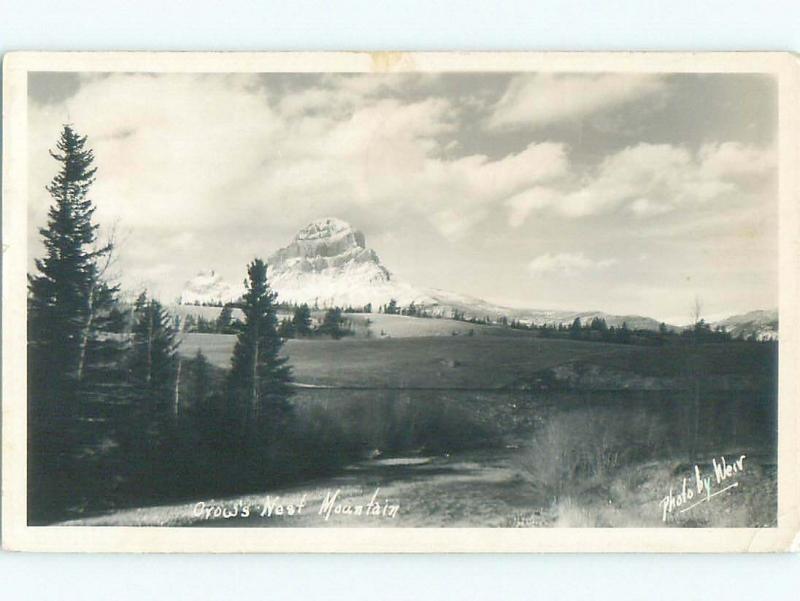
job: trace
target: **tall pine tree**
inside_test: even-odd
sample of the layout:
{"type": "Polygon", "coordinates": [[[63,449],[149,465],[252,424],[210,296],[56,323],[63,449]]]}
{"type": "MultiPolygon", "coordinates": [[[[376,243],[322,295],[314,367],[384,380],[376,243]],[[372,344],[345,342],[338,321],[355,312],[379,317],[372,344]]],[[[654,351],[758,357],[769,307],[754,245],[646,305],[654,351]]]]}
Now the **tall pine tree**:
{"type": "Polygon", "coordinates": [[[76,133],[70,125],[65,125],[57,145],[58,152],[49,152],[62,166],[47,188],[54,202],[49,211],[47,227],[39,229],[44,241],[45,257],[35,261],[37,274],[29,274],[29,343],[37,359],[31,379],[62,395],[74,383],[78,383],[86,376],[89,345],[105,324],[116,301],[117,288],[103,281],[103,271],[112,250],[111,244],[97,246],[97,225],[93,223],[94,205],[88,197],[89,188],[94,181],[93,152],[86,147],[86,137],[76,133]]]}
{"type": "Polygon", "coordinates": [[[279,422],[289,409],[291,373],[286,358],[279,356],[283,341],[277,332],[276,295],[269,287],[267,279],[267,267],[263,260],[256,258],[248,267],[248,277],[244,282],[246,290],[240,306],[244,314],[244,322],[238,335],[232,358],[232,365],[229,377],[229,388],[231,399],[243,417],[245,426],[254,427],[264,424],[270,425],[279,422]]]}
{"type": "Polygon", "coordinates": [[[39,230],[44,242],[44,257],[35,261],[35,272],[28,277],[29,496],[29,513],[35,520],[62,511],[67,503],[78,503],[82,488],[79,476],[88,472],[77,468],[77,458],[91,448],[96,450],[109,432],[106,400],[111,395],[117,395],[121,372],[119,359],[125,343],[116,335],[124,326],[125,317],[118,308],[116,299],[118,288],[105,280],[105,271],[111,259],[112,244],[97,244],[97,226],[93,220],[95,207],[88,195],[95,173],[93,151],[86,146],[86,137],[80,135],[69,125],[65,125],[52,157],[59,163],[59,170],[46,188],[52,199],[46,226],[39,230]]]}

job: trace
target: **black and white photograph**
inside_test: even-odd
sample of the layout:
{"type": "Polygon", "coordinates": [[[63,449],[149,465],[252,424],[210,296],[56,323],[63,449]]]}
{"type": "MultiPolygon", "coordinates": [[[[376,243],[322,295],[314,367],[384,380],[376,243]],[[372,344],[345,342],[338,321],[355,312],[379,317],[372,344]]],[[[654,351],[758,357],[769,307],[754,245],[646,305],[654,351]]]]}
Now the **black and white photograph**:
{"type": "Polygon", "coordinates": [[[632,68],[630,61],[502,63],[463,60],[469,68],[421,67],[414,55],[363,55],[367,68],[325,68],[329,62],[286,58],[284,68],[221,68],[198,59],[188,69],[125,62],[20,61],[18,84],[5,95],[24,109],[6,130],[25,143],[10,147],[14,208],[4,193],[4,228],[14,228],[19,277],[4,270],[4,301],[14,294],[18,310],[4,312],[4,361],[11,343],[25,375],[20,399],[4,394],[4,419],[12,401],[23,428],[11,443],[23,463],[24,530],[71,534],[100,527],[134,527],[141,533],[202,528],[284,533],[333,528],[342,544],[360,530],[430,531],[534,531],[681,530],[684,550],[697,530],[780,530],[779,479],[785,466],[778,446],[796,423],[796,398],[783,398],[785,281],[782,277],[781,227],[785,227],[781,95],[787,83],[773,56],[759,68],[724,69],[684,59],[676,68],[632,68]]]}

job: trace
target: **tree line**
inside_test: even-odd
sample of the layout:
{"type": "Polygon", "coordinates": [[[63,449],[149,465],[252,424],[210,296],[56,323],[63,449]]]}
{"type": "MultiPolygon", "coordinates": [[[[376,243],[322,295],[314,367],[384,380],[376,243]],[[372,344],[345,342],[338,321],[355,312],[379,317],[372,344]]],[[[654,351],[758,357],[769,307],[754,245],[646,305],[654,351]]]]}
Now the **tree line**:
{"type": "Polygon", "coordinates": [[[315,326],[312,320],[311,311],[306,303],[295,307],[291,318],[284,318],[279,325],[278,334],[286,339],[297,338],[326,337],[337,339],[354,334],[352,323],[343,317],[343,309],[339,307],[333,307],[326,309],[320,322],[315,326]]]}
{"type": "Polygon", "coordinates": [[[661,322],[657,330],[638,328],[630,328],[625,320],[620,326],[609,326],[604,318],[596,316],[583,322],[580,317],[576,317],[570,324],[529,324],[516,320],[507,321],[504,317],[500,323],[511,328],[532,331],[545,338],[566,338],[585,341],[654,346],[669,344],[704,343],[722,343],[734,341],[759,341],[755,335],[745,336],[741,334],[734,338],[724,326],[713,327],[700,317],[692,326],[684,328],[672,328],[661,322]]]}
{"type": "MultiPolygon", "coordinates": [[[[344,317],[346,310],[339,307],[326,308],[318,324],[314,322],[309,304],[293,305],[292,317],[281,318],[276,329],[278,334],[282,339],[325,337],[337,339],[354,334],[352,322],[344,317]]],[[[241,319],[233,319],[233,309],[240,308],[244,305],[240,302],[234,302],[223,305],[217,318],[209,319],[201,315],[188,314],[182,320],[175,316],[175,327],[190,333],[217,334],[236,334],[245,326],[241,319]]]]}

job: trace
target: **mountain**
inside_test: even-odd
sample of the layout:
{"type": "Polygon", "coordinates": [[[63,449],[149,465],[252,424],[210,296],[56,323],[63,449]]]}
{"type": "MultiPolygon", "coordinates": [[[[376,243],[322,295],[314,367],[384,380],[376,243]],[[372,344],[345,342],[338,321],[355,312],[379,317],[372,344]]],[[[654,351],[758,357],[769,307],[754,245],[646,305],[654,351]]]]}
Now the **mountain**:
{"type": "MultiPolygon", "coordinates": [[[[598,317],[605,319],[608,325],[619,327],[625,322],[630,329],[658,330],[658,320],[636,315],[613,315],[597,311],[555,311],[512,308],[490,303],[478,298],[437,289],[419,288],[397,277],[382,264],[376,252],[367,247],[364,234],[340,219],[325,218],[313,221],[301,229],[287,245],[273,253],[267,260],[270,285],[277,292],[279,301],[325,308],[334,306],[359,308],[371,303],[374,311],[394,299],[400,307],[405,307],[413,303],[434,315],[452,317],[456,311],[466,317],[498,319],[502,317],[531,324],[570,324],[578,317],[584,323],[598,317]]],[[[212,272],[199,274],[188,282],[180,301],[185,304],[213,304],[235,300],[243,291],[228,284],[212,272]]]]}
{"type": "Polygon", "coordinates": [[[743,314],[735,315],[710,324],[713,328],[720,327],[724,327],[735,338],[741,336],[747,338],[754,336],[759,340],[778,340],[778,310],[756,310],[743,314]]]}
{"type": "Polygon", "coordinates": [[[299,304],[305,303],[321,307],[342,306],[362,307],[370,303],[376,308],[388,303],[393,297],[401,307],[411,303],[432,305],[437,301],[426,292],[396,278],[381,263],[375,251],[366,247],[364,235],[342,220],[329,218],[314,221],[301,229],[287,246],[278,250],[267,259],[270,285],[277,291],[281,301],[299,304]]]}

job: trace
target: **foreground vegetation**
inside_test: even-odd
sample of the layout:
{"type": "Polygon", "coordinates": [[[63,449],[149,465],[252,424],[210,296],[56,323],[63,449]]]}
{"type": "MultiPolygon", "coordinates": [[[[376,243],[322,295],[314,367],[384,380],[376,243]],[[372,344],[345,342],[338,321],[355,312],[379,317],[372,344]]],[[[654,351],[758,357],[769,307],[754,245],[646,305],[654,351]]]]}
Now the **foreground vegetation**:
{"type": "Polygon", "coordinates": [[[335,470],[314,480],[287,486],[277,483],[249,493],[214,494],[128,511],[124,509],[68,522],[83,525],[251,526],[309,527],[330,526],[351,527],[362,523],[347,516],[321,518],[317,510],[327,493],[340,489],[346,502],[365,503],[379,486],[382,496],[399,505],[398,518],[371,524],[416,527],[762,527],[776,524],[776,457],[765,441],[751,435],[725,444],[718,441],[724,427],[713,432],[714,441],[697,461],[704,472],[711,474],[711,461],[722,454],[730,459],[746,454],[746,469],[736,476],[737,486],[687,509],[670,513],[664,521],[662,501],[671,489],[678,494],[684,477],[693,478],[693,468],[675,448],[680,427],[673,410],[647,411],[646,406],[656,403],[673,407],[681,401],[678,395],[608,395],[589,407],[576,402],[575,395],[552,396],[535,405],[520,404],[518,395],[496,392],[471,400],[467,395],[438,399],[419,392],[354,398],[331,390],[302,392],[296,399],[298,410],[319,412],[323,424],[338,418],[344,437],[373,445],[401,445],[396,453],[390,446],[377,458],[358,460],[345,470],[335,470]],[[268,494],[290,503],[305,498],[308,506],[304,516],[265,517],[255,509],[247,519],[197,518],[197,504],[222,508],[233,516],[244,503],[257,508],[268,494]],[[407,447],[432,433],[436,440],[454,444],[463,418],[479,433],[503,431],[502,441],[494,440],[483,449],[451,452],[435,447],[407,447]],[[444,420],[454,438],[446,439],[435,420],[415,426],[415,419],[439,399],[446,414],[455,407],[463,411],[444,420]]]}

